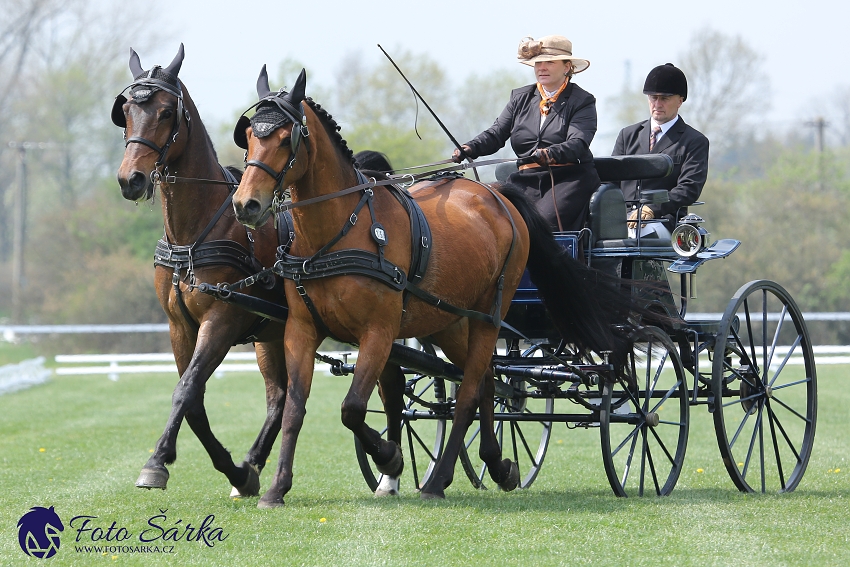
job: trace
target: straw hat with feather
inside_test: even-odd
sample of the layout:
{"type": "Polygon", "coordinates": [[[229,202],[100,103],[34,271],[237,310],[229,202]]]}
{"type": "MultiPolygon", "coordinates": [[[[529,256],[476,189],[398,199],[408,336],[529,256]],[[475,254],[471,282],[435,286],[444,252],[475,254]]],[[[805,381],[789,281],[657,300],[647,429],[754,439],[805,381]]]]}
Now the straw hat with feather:
{"type": "Polygon", "coordinates": [[[590,60],[574,57],[572,53],[572,42],[565,37],[558,35],[548,35],[535,40],[530,37],[524,38],[519,44],[517,57],[519,62],[533,67],[535,62],[542,61],[568,60],[572,62],[573,68],[573,73],[579,73],[587,69],[590,65],[590,60]]]}

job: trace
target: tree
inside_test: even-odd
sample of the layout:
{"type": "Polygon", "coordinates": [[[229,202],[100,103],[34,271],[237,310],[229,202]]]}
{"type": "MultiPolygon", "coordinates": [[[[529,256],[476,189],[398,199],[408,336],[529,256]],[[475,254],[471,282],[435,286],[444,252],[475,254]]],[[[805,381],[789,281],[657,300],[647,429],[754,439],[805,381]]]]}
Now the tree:
{"type": "Polygon", "coordinates": [[[760,114],[769,108],[770,88],[766,74],[762,71],[763,57],[739,36],[730,36],[709,28],[705,28],[694,35],[689,49],[679,57],[680,61],[679,67],[683,70],[688,80],[688,99],[681,112],[687,115],[688,122],[707,136],[711,141],[713,150],[726,148],[741,133],[751,129],[752,121],[760,114]]]}
{"type": "Polygon", "coordinates": [[[845,164],[849,153],[825,152],[823,156],[796,147],[776,149],[765,161],[765,171],[756,177],[742,180],[730,174],[711,177],[703,193],[708,204],[692,211],[704,217],[713,241],[720,238],[735,238],[743,243],[734,254],[721,262],[714,262],[700,273],[701,285],[698,311],[721,311],[734,291],[743,284],[753,279],[771,279],[786,287],[803,311],[846,309],[847,289],[845,277],[849,266],[850,248],[843,236],[850,213],[850,178],[845,164]],[[819,188],[818,164],[821,160],[825,173],[823,186],[819,188]]]}
{"type": "MultiPolygon", "coordinates": [[[[342,127],[342,134],[354,151],[369,149],[383,152],[389,157],[394,167],[401,168],[444,159],[451,146],[436,122],[389,62],[380,62],[371,68],[365,67],[359,54],[353,53],[345,57],[340,67],[336,88],[329,93],[329,102],[325,105],[342,127]]],[[[405,51],[393,56],[394,60],[438,116],[446,116],[451,104],[449,84],[442,69],[430,58],[405,51]]]]}
{"type": "MultiPolygon", "coordinates": [[[[94,0],[27,0],[12,2],[1,0],[4,13],[13,15],[0,31],[0,128],[3,150],[8,148],[7,141],[48,142],[41,151],[27,152],[28,172],[26,189],[28,238],[32,239],[51,213],[73,211],[81,201],[103,202],[99,191],[117,191],[114,182],[104,185],[103,179],[112,179],[122,152],[121,133],[108,119],[112,100],[127,82],[125,37],[133,37],[136,46],[143,48],[165,30],[160,26],[153,32],[141,15],[140,10],[156,9],[155,2],[137,6],[110,5],[106,8],[94,0]]],[[[43,252],[45,243],[24,242],[24,257],[29,268],[44,264],[43,252]]],[[[6,222],[12,199],[0,193],[3,215],[0,233],[0,248],[9,249],[10,222],[6,222]]],[[[6,150],[0,159],[0,180],[16,179],[14,153],[6,150]]],[[[8,280],[0,283],[0,313],[8,309],[8,280]]],[[[111,232],[103,232],[101,239],[117,241],[123,237],[121,227],[113,226],[111,232]]],[[[25,272],[31,293],[51,280],[31,277],[25,272]]],[[[30,319],[45,305],[39,301],[27,304],[30,319]]],[[[75,262],[70,266],[69,275],[79,275],[83,262],[75,262]]],[[[67,288],[54,297],[68,299],[67,288]]],[[[8,191],[9,184],[4,181],[0,189],[8,191]]],[[[70,245],[66,240],[57,245],[70,245]]]]}

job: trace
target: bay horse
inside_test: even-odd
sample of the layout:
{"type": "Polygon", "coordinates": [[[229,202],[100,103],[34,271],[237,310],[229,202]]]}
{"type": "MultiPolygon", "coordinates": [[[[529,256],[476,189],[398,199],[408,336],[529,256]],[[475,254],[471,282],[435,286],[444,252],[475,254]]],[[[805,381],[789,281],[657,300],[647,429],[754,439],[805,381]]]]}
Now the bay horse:
{"type": "MultiPolygon", "coordinates": [[[[198,292],[199,282],[234,282],[274,263],[279,236],[271,225],[251,231],[237,221],[229,204],[231,191],[242,172],[220,166],[211,141],[191,97],[178,77],[184,56],[183,44],[170,65],[143,71],[138,54],[131,49],[130,68],[134,79],[129,88],[129,98],[119,95],[112,110],[113,123],[125,129],[125,152],[117,176],[124,198],[137,202],[153,199],[157,186],[161,200],[165,233],[155,253],[155,289],[161,305],[168,317],[171,343],[180,378],[173,393],[171,412],[162,435],[135,484],[141,488],[166,488],[169,475],[166,465],[175,462],[177,435],[184,417],[210,456],[214,467],[225,475],[234,488],[230,496],[258,496],[260,475],[277,436],[284,405],[287,381],[283,343],[283,325],[198,292]],[[261,431],[241,464],[236,465],[223,445],[213,435],[204,405],[204,394],[207,381],[234,344],[254,342],[259,366],[265,381],[267,412],[261,431]]],[[[247,292],[276,303],[284,303],[283,291],[270,280],[254,286],[247,292]]]]}
{"type": "Polygon", "coordinates": [[[305,415],[305,404],[311,388],[314,352],[327,335],[360,346],[352,383],[341,407],[342,422],[352,431],[384,475],[398,476],[404,464],[398,442],[383,439],[365,423],[367,401],[379,379],[386,410],[400,401],[401,388],[392,389],[388,370],[381,374],[396,338],[422,337],[439,346],[448,358],[463,370],[452,429],[443,454],[419,497],[444,499],[468,427],[479,408],[482,433],[479,452],[494,481],[505,491],[515,488],[519,479],[517,464],[503,458],[493,428],[494,381],[490,365],[500,327],[526,264],[564,337],[599,351],[613,350],[616,339],[608,324],[620,317],[623,301],[605,302],[606,294],[619,297],[619,291],[596,286],[588,268],[569,257],[554,240],[546,223],[519,191],[508,188],[501,192],[462,177],[444,177],[419,182],[409,190],[416,207],[406,202],[402,191],[365,182],[354,168],[352,155],[329,114],[305,95],[307,74],[302,70],[291,92],[270,92],[265,66],[257,82],[258,101],[253,117],[242,116],[233,131],[236,144],[246,149],[246,170],[232,201],[238,220],[251,227],[263,226],[288,190],[296,237],[291,253],[278,262],[286,278],[285,289],[290,312],[284,338],[289,384],[282,424],[281,456],[271,485],[258,502],[261,507],[283,506],[283,496],[291,489],[295,446],[305,415]],[[427,270],[418,281],[423,255],[429,256],[427,270]],[[335,269],[352,258],[349,271],[335,269]],[[428,226],[424,227],[415,209],[421,210],[428,226]]]}

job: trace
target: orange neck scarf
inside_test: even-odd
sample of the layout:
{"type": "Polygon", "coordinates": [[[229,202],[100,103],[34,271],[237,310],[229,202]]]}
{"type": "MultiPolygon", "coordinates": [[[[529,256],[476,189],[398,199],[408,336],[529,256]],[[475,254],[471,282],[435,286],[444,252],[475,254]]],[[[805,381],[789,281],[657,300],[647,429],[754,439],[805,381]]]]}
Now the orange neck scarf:
{"type": "Polygon", "coordinates": [[[555,93],[551,97],[547,97],[546,92],[539,82],[537,84],[537,88],[541,96],[540,109],[540,113],[545,116],[547,115],[551,107],[555,103],[559,96],[564,90],[568,84],[566,80],[555,93]]]}

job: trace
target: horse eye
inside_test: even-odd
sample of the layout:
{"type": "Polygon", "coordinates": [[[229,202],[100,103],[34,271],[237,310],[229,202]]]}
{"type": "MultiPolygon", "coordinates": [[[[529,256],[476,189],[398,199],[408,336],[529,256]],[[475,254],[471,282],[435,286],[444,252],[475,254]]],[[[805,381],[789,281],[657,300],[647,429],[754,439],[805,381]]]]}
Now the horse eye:
{"type": "Polygon", "coordinates": [[[280,147],[289,147],[291,144],[291,136],[286,136],[288,137],[283,138],[280,143],[280,147]]]}
{"type": "Polygon", "coordinates": [[[173,111],[170,109],[165,109],[167,110],[163,110],[160,116],[160,119],[164,120],[166,119],[170,119],[173,115],[173,111]]]}

